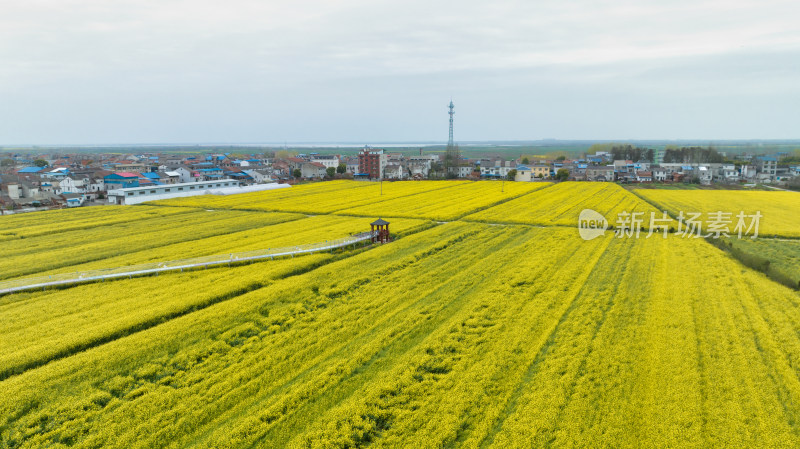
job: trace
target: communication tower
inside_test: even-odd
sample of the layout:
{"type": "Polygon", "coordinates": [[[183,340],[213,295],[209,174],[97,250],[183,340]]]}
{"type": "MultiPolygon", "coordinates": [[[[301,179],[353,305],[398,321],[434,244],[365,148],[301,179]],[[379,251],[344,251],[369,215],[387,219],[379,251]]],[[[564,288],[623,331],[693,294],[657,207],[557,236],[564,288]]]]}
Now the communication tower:
{"type": "Polygon", "coordinates": [[[454,145],[453,129],[454,111],[454,104],[451,98],[449,105],[449,131],[448,148],[452,148],[454,145]]]}

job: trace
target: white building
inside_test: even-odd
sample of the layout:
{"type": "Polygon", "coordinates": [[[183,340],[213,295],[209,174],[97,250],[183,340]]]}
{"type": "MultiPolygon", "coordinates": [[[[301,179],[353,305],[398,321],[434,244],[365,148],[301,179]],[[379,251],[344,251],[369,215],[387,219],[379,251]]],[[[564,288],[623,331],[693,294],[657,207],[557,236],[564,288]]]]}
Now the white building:
{"type": "Polygon", "coordinates": [[[110,204],[130,205],[150,201],[180,197],[184,197],[209,194],[220,195],[226,195],[284,188],[289,188],[289,184],[276,184],[276,183],[240,186],[239,181],[231,179],[224,179],[216,181],[210,181],[141,187],[125,188],[108,191],[108,200],[110,204]]]}
{"type": "Polygon", "coordinates": [[[260,184],[274,182],[274,180],[266,170],[255,170],[249,169],[251,170],[243,170],[243,172],[252,177],[255,182],[260,184]]]}
{"type": "Polygon", "coordinates": [[[314,155],[310,158],[310,162],[322,164],[326,169],[330,167],[337,168],[340,162],[339,157],[335,155],[314,155]]]}
{"type": "Polygon", "coordinates": [[[323,164],[314,162],[305,162],[300,167],[301,173],[301,177],[306,178],[321,178],[327,175],[327,168],[323,164]]]}
{"type": "Polygon", "coordinates": [[[420,155],[416,156],[410,156],[407,160],[407,165],[412,175],[422,175],[423,177],[427,177],[433,164],[439,161],[439,157],[436,155],[420,155]]]}
{"type": "Polygon", "coordinates": [[[520,165],[516,167],[517,172],[515,176],[515,181],[520,182],[530,182],[532,179],[532,171],[528,166],[520,165]]]}
{"type": "Polygon", "coordinates": [[[465,178],[470,176],[474,169],[472,166],[460,166],[455,168],[457,168],[457,176],[461,178],[465,178]]]}
{"type": "Polygon", "coordinates": [[[396,179],[401,180],[406,178],[405,173],[402,165],[398,164],[387,164],[384,169],[384,177],[387,179],[396,179]]]}
{"type": "Polygon", "coordinates": [[[511,161],[507,161],[501,165],[501,161],[495,161],[495,166],[480,166],[481,176],[486,177],[506,177],[511,170],[515,168],[511,166],[511,161]]]}
{"type": "Polygon", "coordinates": [[[225,189],[239,189],[239,182],[231,179],[222,179],[224,180],[214,181],[183,183],[168,185],[159,185],[116,189],[108,191],[108,202],[111,204],[136,204],[147,201],[177,197],[208,194],[225,189]]]}
{"type": "Polygon", "coordinates": [[[196,182],[199,179],[192,175],[194,174],[192,170],[185,166],[179,166],[169,170],[170,172],[177,173],[180,179],[179,182],[184,183],[196,182]]]}
{"type": "Polygon", "coordinates": [[[56,193],[60,194],[65,193],[86,193],[87,189],[87,182],[83,179],[74,179],[71,177],[66,177],[58,182],[58,188],[56,193]]]}

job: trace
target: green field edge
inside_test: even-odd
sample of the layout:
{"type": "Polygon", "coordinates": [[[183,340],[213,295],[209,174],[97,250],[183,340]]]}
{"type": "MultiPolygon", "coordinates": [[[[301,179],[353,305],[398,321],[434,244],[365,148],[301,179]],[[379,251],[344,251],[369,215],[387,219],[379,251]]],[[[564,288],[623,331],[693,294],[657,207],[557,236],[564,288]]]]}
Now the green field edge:
{"type": "Polygon", "coordinates": [[[772,281],[790,288],[796,290],[800,291],[800,280],[793,279],[790,274],[786,273],[781,270],[774,267],[770,259],[753,254],[737,248],[730,243],[723,239],[718,239],[706,238],[705,241],[719,250],[728,255],[745,267],[763,274],[772,281]]]}
{"type": "MultiPolygon", "coordinates": [[[[718,238],[705,237],[704,240],[709,244],[726,254],[748,269],[764,274],[769,280],[785,286],[800,292],[800,280],[796,281],[785,273],[777,269],[773,268],[770,260],[735,248],[731,245],[726,243],[724,239],[718,238]]],[[[657,203],[636,193],[636,189],[628,190],[644,201],[650,204],[658,210],[665,212],[672,218],[678,220],[673,212],[657,203]]],[[[759,236],[758,238],[766,240],[778,240],[795,241],[800,240],[800,237],[773,235],[767,236],[759,236]]],[[[671,228],[669,232],[674,232],[671,228]]]]}

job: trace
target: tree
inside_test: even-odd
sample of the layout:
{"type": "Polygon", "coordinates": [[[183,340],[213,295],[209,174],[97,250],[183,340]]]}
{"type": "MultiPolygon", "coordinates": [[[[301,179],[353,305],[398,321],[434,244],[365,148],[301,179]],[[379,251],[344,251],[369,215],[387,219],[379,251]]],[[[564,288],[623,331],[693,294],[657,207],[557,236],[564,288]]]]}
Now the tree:
{"type": "Polygon", "coordinates": [[[664,152],[663,162],[668,163],[720,163],[724,161],[724,157],[711,147],[704,148],[700,147],[684,147],[678,148],[667,146],[664,152]]]}
{"type": "Polygon", "coordinates": [[[530,161],[528,157],[524,157],[521,162],[522,164],[526,165],[530,163],[530,161]]]}
{"type": "Polygon", "coordinates": [[[461,158],[459,146],[456,144],[451,146],[449,145],[447,146],[444,157],[444,169],[447,175],[448,174],[461,165],[461,158]]]}
{"type": "Polygon", "coordinates": [[[327,176],[333,178],[336,173],[337,169],[333,167],[328,167],[327,166],[326,171],[327,176]]]}
{"type": "Polygon", "coordinates": [[[795,176],[794,178],[790,180],[788,184],[788,188],[792,190],[800,191],[800,176],[795,176]]]}
{"type": "Polygon", "coordinates": [[[3,167],[8,167],[16,165],[14,160],[9,158],[5,158],[5,159],[0,160],[0,166],[3,167]]]}
{"type": "Polygon", "coordinates": [[[517,170],[515,169],[513,169],[509,171],[507,175],[507,179],[511,181],[515,180],[516,174],[517,176],[517,170]]]}
{"type": "Polygon", "coordinates": [[[562,155],[560,156],[559,156],[554,160],[558,161],[562,161],[566,160],[566,156],[562,155]]]}
{"type": "Polygon", "coordinates": [[[557,172],[555,176],[555,179],[559,181],[564,181],[568,179],[569,177],[569,171],[566,169],[562,168],[557,171],[557,172]]]}
{"type": "Polygon", "coordinates": [[[595,154],[599,152],[610,152],[612,148],[615,145],[612,143],[596,143],[591,145],[587,151],[587,153],[595,154]]]}
{"type": "Polygon", "coordinates": [[[783,164],[787,164],[800,163],[800,149],[797,149],[781,158],[780,163],[783,164]]]}
{"type": "Polygon", "coordinates": [[[300,178],[302,174],[301,170],[299,169],[294,169],[292,173],[293,177],[296,178],[300,178]]]}
{"type": "Polygon", "coordinates": [[[336,172],[340,174],[344,174],[347,172],[347,168],[346,164],[342,163],[340,163],[336,169],[336,172]]]}
{"type": "Polygon", "coordinates": [[[295,152],[291,152],[287,150],[280,150],[275,152],[275,158],[280,159],[286,159],[290,157],[296,156],[298,154],[295,152]]]}
{"type": "Polygon", "coordinates": [[[443,167],[442,163],[437,161],[432,163],[429,172],[429,177],[437,177],[441,176],[441,172],[443,171],[443,167]]]}
{"type": "Polygon", "coordinates": [[[48,162],[42,159],[38,159],[33,162],[35,166],[40,167],[44,167],[48,166],[48,162]]]}

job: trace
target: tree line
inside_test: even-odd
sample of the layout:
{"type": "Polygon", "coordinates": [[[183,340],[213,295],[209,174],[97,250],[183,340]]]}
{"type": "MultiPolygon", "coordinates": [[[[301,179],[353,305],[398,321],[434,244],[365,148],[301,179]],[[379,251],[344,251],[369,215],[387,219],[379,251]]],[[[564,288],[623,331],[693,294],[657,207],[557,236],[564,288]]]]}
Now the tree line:
{"type": "Polygon", "coordinates": [[[666,163],[721,163],[725,161],[725,157],[721,154],[711,147],[703,147],[693,146],[695,147],[666,148],[664,153],[663,162],[666,163]]]}

